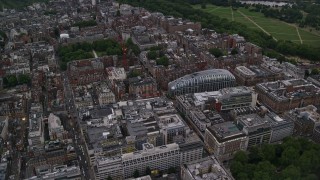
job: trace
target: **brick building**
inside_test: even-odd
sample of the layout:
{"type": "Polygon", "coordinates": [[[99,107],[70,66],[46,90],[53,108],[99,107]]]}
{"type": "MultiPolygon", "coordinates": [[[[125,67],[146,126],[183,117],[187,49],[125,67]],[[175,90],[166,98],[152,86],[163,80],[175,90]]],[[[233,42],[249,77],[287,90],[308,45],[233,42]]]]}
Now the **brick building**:
{"type": "Polygon", "coordinates": [[[313,104],[314,105],[320,105],[320,88],[314,85],[310,82],[306,80],[302,79],[293,79],[289,80],[285,80],[263,83],[256,85],[256,91],[259,93],[258,100],[277,113],[282,113],[291,109],[305,106],[313,104]]]}
{"type": "Polygon", "coordinates": [[[198,22],[193,22],[180,19],[179,19],[172,17],[164,17],[160,22],[160,26],[165,29],[168,33],[173,33],[177,31],[185,31],[189,29],[191,29],[195,32],[200,33],[201,31],[201,24],[198,22]]]}
{"type": "Polygon", "coordinates": [[[158,90],[156,81],[153,78],[149,77],[145,78],[141,78],[139,75],[138,77],[132,78],[129,79],[129,96],[135,96],[145,98],[147,98],[159,96],[159,92],[160,93],[158,90]]]}

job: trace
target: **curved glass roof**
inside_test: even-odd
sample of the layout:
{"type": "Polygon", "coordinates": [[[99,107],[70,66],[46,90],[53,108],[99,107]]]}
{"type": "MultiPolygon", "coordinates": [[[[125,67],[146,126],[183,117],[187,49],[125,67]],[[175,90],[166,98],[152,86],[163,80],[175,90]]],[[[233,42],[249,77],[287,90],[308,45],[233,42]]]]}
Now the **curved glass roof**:
{"type": "Polygon", "coordinates": [[[186,75],[173,81],[168,84],[169,90],[174,90],[180,87],[182,87],[197,83],[203,83],[216,81],[227,80],[235,80],[235,79],[234,75],[227,70],[223,69],[211,69],[209,70],[201,71],[186,75]]]}

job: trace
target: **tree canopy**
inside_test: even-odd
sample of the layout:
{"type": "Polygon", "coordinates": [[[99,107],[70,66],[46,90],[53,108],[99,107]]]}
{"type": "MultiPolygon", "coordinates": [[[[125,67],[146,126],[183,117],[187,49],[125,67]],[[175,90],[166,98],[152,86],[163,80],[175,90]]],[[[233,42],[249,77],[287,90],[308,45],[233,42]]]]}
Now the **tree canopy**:
{"type": "Polygon", "coordinates": [[[149,51],[147,54],[147,58],[151,60],[155,60],[158,56],[157,52],[155,51],[149,51]]]}
{"type": "Polygon", "coordinates": [[[4,77],[3,78],[3,86],[6,87],[14,87],[18,85],[25,84],[30,84],[31,82],[31,80],[30,75],[24,74],[19,74],[18,76],[14,75],[8,75],[4,77]]]}
{"type": "Polygon", "coordinates": [[[293,138],[291,137],[284,140],[283,144],[267,144],[260,147],[254,147],[250,149],[248,153],[241,151],[237,152],[234,158],[231,163],[230,169],[235,179],[293,179],[297,180],[308,179],[320,179],[319,169],[320,171],[320,145],[312,142],[306,139],[300,138],[293,138]]]}
{"type": "Polygon", "coordinates": [[[100,55],[121,55],[122,53],[122,49],[119,43],[114,40],[110,39],[105,39],[107,40],[102,40],[96,41],[91,44],[86,42],[80,43],[71,44],[66,46],[60,46],[58,49],[58,54],[60,57],[60,67],[63,71],[67,69],[67,63],[74,60],[78,60],[92,58],[94,57],[92,51],[93,50],[97,51],[100,55]]]}
{"type": "Polygon", "coordinates": [[[223,53],[220,49],[216,48],[213,48],[209,49],[209,52],[217,58],[221,57],[222,55],[223,57],[223,53]]]}
{"type": "MultiPolygon", "coordinates": [[[[204,11],[200,9],[194,9],[189,2],[195,3],[199,3],[204,2],[199,0],[190,0],[186,1],[182,0],[173,0],[175,1],[167,0],[147,1],[135,0],[119,0],[120,3],[125,3],[133,5],[139,7],[143,7],[151,11],[156,11],[164,13],[166,15],[171,15],[176,17],[180,17],[192,20],[193,21],[201,22],[203,28],[214,29],[216,32],[221,33],[238,34],[244,37],[248,41],[253,43],[265,49],[271,49],[276,51],[282,54],[292,56],[297,56],[315,61],[320,60],[320,52],[317,48],[309,46],[305,44],[296,44],[290,41],[275,41],[271,36],[264,33],[263,31],[255,29],[251,29],[245,25],[234,21],[230,21],[224,18],[219,17],[204,11]]],[[[232,1],[215,0],[216,5],[225,5],[230,6],[230,2],[234,6],[238,5],[239,3],[232,1]]]]}
{"type": "Polygon", "coordinates": [[[129,38],[126,43],[126,46],[130,49],[131,49],[133,53],[137,56],[140,54],[140,50],[138,46],[135,44],[133,42],[131,38],[129,38]]]}
{"type": "Polygon", "coordinates": [[[33,4],[31,3],[40,2],[45,2],[45,3],[49,1],[50,0],[0,0],[0,7],[4,6],[6,8],[19,8],[17,9],[25,8],[27,6],[33,4]]]}
{"type": "Polygon", "coordinates": [[[73,24],[73,26],[78,26],[80,28],[94,26],[98,25],[96,24],[98,23],[94,20],[89,20],[87,21],[80,21],[73,24]]]}
{"type": "Polygon", "coordinates": [[[130,78],[141,76],[141,73],[135,70],[132,70],[128,75],[129,79],[130,78]]]}
{"type": "Polygon", "coordinates": [[[167,67],[169,64],[169,59],[165,56],[163,56],[161,57],[156,60],[156,64],[158,65],[162,65],[167,67]]]}

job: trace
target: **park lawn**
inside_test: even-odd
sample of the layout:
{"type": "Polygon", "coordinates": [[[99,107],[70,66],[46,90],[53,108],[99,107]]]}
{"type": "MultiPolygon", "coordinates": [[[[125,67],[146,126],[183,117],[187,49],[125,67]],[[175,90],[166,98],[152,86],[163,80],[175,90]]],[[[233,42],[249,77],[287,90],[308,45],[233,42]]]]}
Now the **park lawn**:
{"type": "MultiPolygon", "coordinates": [[[[248,17],[262,28],[269,33],[278,40],[289,40],[300,44],[301,42],[297,32],[297,30],[294,26],[279,20],[265,17],[262,13],[257,12],[253,12],[248,9],[243,8],[239,8],[233,11],[233,19],[232,16],[232,12],[230,7],[215,6],[210,4],[206,6],[206,9],[201,9],[201,5],[194,5],[193,7],[223,18],[225,18],[231,21],[233,20],[243,24],[250,28],[260,30],[260,28],[250,21],[239,12],[241,12],[248,17]]],[[[298,28],[303,44],[307,44],[316,47],[320,48],[320,36],[317,35],[303,29],[298,28]]]]}
{"type": "Polygon", "coordinates": [[[230,7],[217,6],[213,5],[212,6],[211,4],[206,6],[206,9],[201,9],[201,6],[199,5],[194,5],[193,7],[197,9],[199,9],[214,15],[218,16],[222,18],[225,18],[231,21],[232,20],[232,16],[230,7]]]}
{"type": "Polygon", "coordinates": [[[320,36],[309,32],[309,31],[303,29],[299,29],[300,35],[303,41],[303,44],[307,44],[318,48],[319,50],[320,48],[320,36]]]}
{"type": "Polygon", "coordinates": [[[246,18],[241,15],[238,11],[234,11],[234,19],[235,21],[243,24],[252,29],[255,29],[260,30],[260,29],[246,18]]]}
{"type": "Polygon", "coordinates": [[[256,12],[252,12],[247,9],[243,8],[239,8],[240,11],[247,16],[257,24],[263,28],[263,29],[269,33],[278,40],[299,40],[299,38],[295,27],[291,26],[288,24],[279,20],[263,17],[265,16],[261,13],[256,12]]]}

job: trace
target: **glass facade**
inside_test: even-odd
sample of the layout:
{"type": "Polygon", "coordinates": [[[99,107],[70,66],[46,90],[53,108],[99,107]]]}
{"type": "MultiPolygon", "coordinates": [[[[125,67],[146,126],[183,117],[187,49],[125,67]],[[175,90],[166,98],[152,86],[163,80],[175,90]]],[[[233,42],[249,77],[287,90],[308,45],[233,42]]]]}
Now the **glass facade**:
{"type": "Polygon", "coordinates": [[[168,86],[168,91],[170,95],[178,95],[191,93],[195,93],[209,91],[215,91],[223,88],[236,86],[235,85],[235,78],[229,71],[222,69],[212,69],[210,70],[202,71],[188,75],[185,76],[169,83],[168,86]]]}

